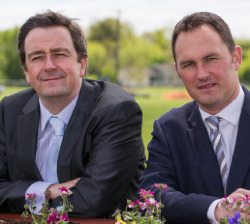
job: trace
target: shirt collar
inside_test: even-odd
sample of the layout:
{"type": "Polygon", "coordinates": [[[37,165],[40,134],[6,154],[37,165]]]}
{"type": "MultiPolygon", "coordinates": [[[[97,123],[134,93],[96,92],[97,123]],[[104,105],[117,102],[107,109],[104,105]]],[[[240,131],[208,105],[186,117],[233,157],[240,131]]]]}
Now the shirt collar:
{"type": "Polygon", "coordinates": [[[75,107],[78,99],[78,96],[76,96],[59,114],[53,114],[47,109],[39,98],[40,109],[41,113],[40,119],[41,131],[45,131],[44,130],[50,117],[55,116],[56,116],[60,119],[67,125],[69,121],[75,107]]]}
{"type": "MultiPolygon", "coordinates": [[[[244,100],[244,91],[243,91],[241,86],[240,86],[238,95],[230,104],[217,114],[214,116],[218,116],[231,123],[234,125],[238,126],[238,124],[244,100]]],[[[199,108],[203,122],[204,122],[207,117],[212,116],[212,115],[206,112],[199,107],[199,108]]]]}

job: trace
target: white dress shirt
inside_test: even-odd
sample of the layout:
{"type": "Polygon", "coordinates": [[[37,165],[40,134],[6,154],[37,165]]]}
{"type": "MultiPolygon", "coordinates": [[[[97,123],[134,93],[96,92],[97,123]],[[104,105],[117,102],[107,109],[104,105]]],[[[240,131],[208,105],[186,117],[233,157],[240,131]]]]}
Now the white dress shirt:
{"type": "MultiPolygon", "coordinates": [[[[238,96],[225,108],[217,114],[213,116],[218,116],[222,118],[224,118],[220,121],[219,126],[220,132],[222,136],[223,145],[226,150],[224,150],[225,157],[229,171],[231,166],[231,165],[235,147],[237,134],[238,130],[238,125],[242,108],[244,99],[244,93],[240,85],[240,90],[238,96]]],[[[218,223],[215,218],[214,214],[216,206],[221,199],[218,199],[211,204],[208,210],[207,215],[209,219],[212,224],[216,224],[218,223]]],[[[204,120],[208,117],[214,115],[209,114],[201,109],[202,108],[199,108],[201,115],[203,121],[207,129],[207,130],[209,134],[209,128],[207,122],[204,120]]],[[[228,179],[228,175],[227,173],[227,177],[228,179]]]]}

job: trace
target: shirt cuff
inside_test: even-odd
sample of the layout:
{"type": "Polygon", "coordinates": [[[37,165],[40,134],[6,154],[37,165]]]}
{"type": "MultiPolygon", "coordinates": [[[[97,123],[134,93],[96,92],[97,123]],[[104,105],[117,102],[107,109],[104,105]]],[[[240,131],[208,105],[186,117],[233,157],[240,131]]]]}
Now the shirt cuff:
{"type": "Polygon", "coordinates": [[[43,205],[44,204],[46,199],[45,194],[46,189],[53,183],[39,181],[34,183],[26,190],[26,195],[27,193],[29,194],[34,193],[38,196],[36,198],[36,202],[35,204],[36,208],[32,210],[30,206],[30,213],[31,211],[34,215],[35,214],[39,215],[43,205]]]}
{"type": "Polygon", "coordinates": [[[214,201],[213,201],[209,207],[207,212],[207,216],[210,222],[210,224],[218,224],[218,223],[215,217],[215,209],[218,204],[221,200],[222,199],[218,199],[214,201]]]}

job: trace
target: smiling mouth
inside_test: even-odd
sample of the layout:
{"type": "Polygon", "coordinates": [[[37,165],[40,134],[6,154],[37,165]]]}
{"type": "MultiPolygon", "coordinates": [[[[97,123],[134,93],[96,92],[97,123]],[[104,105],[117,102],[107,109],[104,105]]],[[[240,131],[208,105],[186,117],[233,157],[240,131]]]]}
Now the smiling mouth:
{"type": "Polygon", "coordinates": [[[204,88],[204,90],[209,89],[215,86],[217,84],[215,83],[209,83],[207,84],[198,86],[198,90],[199,89],[203,90],[204,88]]]}
{"type": "Polygon", "coordinates": [[[48,78],[41,79],[43,80],[41,81],[46,81],[44,82],[49,81],[59,80],[63,78],[64,77],[52,77],[48,78]]]}

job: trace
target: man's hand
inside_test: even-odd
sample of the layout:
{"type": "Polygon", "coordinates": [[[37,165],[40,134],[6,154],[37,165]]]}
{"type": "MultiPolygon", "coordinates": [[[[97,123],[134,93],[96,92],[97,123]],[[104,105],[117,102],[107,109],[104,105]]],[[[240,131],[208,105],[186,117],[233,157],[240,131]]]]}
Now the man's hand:
{"type": "Polygon", "coordinates": [[[74,188],[80,179],[81,178],[77,178],[63,183],[55,184],[50,185],[47,189],[45,195],[46,193],[46,198],[49,200],[53,200],[59,196],[59,191],[58,189],[62,187],[65,187],[69,189],[74,188]]]}
{"type": "MultiPolygon", "coordinates": [[[[226,210],[222,205],[221,207],[219,202],[215,209],[215,217],[218,222],[221,218],[232,216],[233,216],[235,211],[230,210],[232,211],[226,210]]],[[[247,190],[245,189],[240,188],[238,189],[228,196],[229,197],[235,199],[245,199],[247,194],[249,197],[250,193],[250,190],[247,190]]],[[[250,219],[250,215],[248,215],[245,211],[241,210],[240,209],[241,216],[242,218],[246,218],[250,219]]]]}

